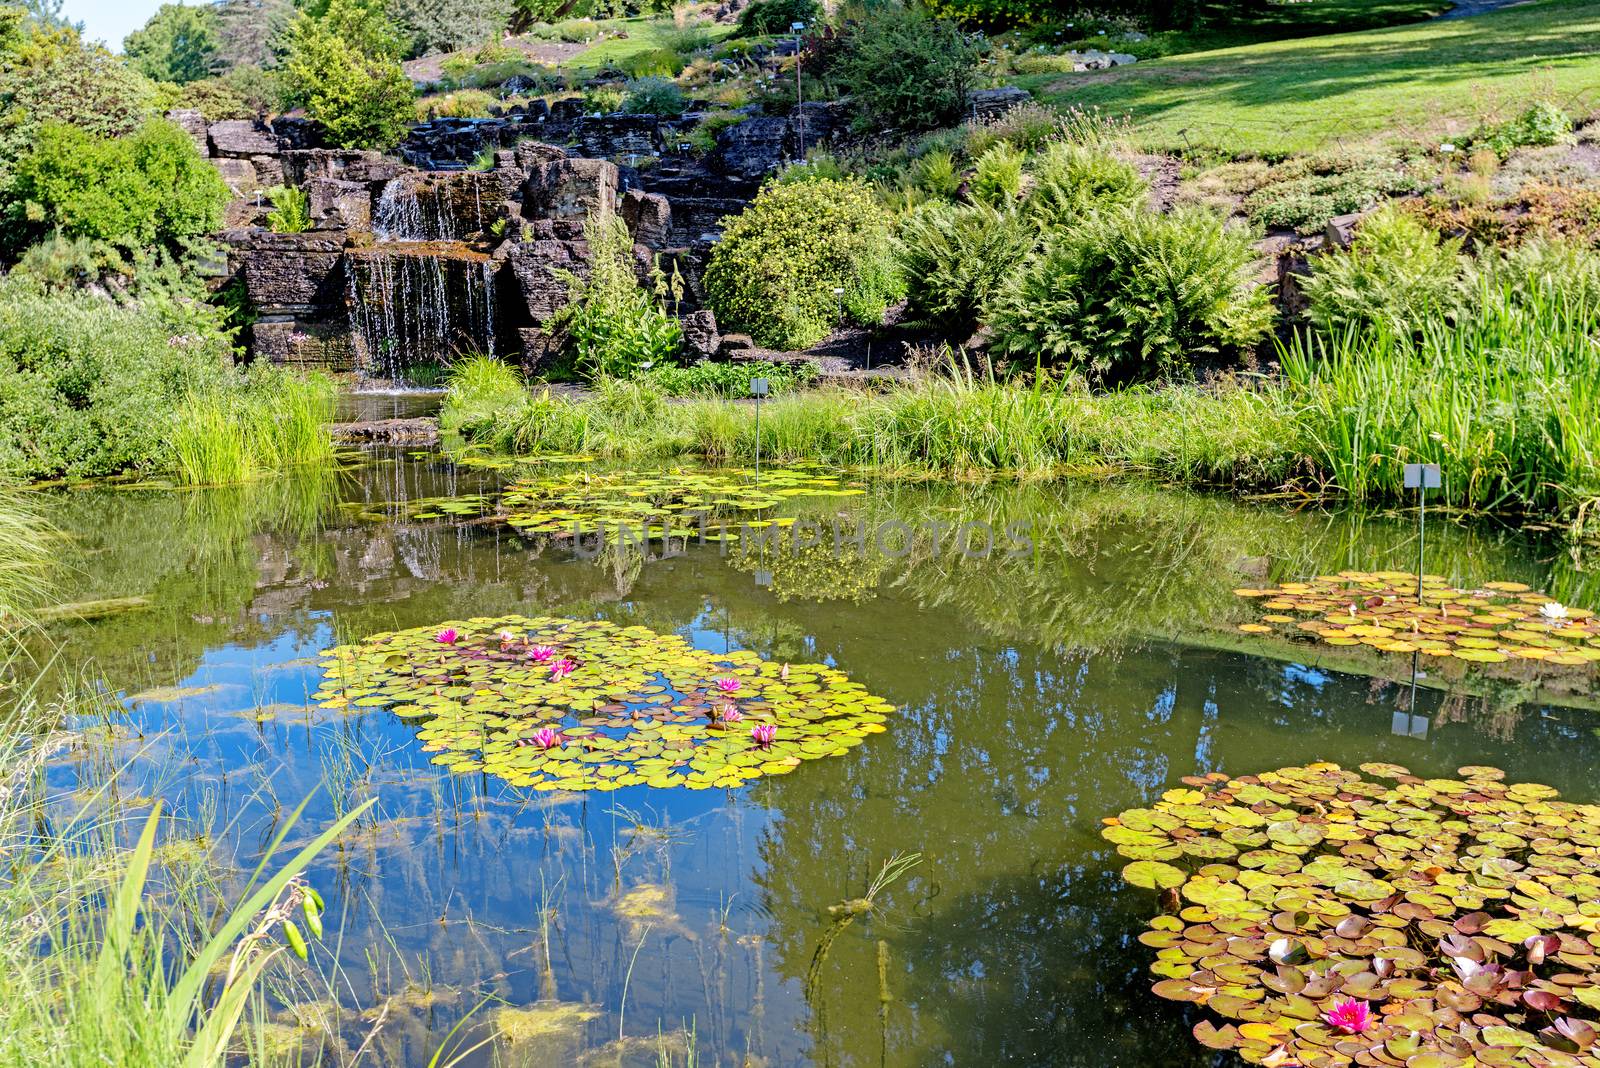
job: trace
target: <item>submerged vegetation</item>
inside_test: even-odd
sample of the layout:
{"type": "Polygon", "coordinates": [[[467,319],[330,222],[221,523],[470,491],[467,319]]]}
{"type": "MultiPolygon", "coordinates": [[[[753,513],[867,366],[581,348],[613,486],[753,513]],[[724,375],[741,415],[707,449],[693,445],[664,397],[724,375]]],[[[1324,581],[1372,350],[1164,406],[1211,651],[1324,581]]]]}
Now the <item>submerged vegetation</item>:
{"type": "Polygon", "coordinates": [[[1161,890],[1166,908],[1139,941],[1157,950],[1155,994],[1206,1010],[1192,1032],[1200,1043],[1262,1065],[1366,1063],[1378,1054],[1415,1066],[1511,1062],[1526,1052],[1549,1064],[1594,1064],[1600,1006],[1592,908],[1596,885],[1594,831],[1600,808],[1554,800],[1558,791],[1537,783],[1506,783],[1503,771],[1486,766],[1462,766],[1459,779],[1423,778],[1394,763],[1363,763],[1359,774],[1321,763],[1246,776],[1192,775],[1150,808],[1134,808],[1106,821],[1102,834],[1130,861],[1122,875],[1134,886],[1161,890]]]}

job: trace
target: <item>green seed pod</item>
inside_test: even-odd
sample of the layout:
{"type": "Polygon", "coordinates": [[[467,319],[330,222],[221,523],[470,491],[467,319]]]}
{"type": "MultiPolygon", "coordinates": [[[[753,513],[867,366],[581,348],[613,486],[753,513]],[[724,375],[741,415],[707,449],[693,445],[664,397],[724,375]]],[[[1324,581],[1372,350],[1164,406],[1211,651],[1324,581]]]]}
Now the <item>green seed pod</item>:
{"type": "Polygon", "coordinates": [[[306,942],[299,929],[293,921],[285,921],[283,927],[285,937],[292,952],[303,961],[309,960],[306,942]]]}
{"type": "Polygon", "coordinates": [[[307,899],[315,904],[316,910],[319,914],[325,911],[325,903],[321,895],[314,887],[308,885],[304,888],[307,899]]]}
{"type": "Polygon", "coordinates": [[[320,940],[323,935],[323,924],[315,904],[308,896],[301,903],[303,915],[307,926],[313,937],[320,940]]]}

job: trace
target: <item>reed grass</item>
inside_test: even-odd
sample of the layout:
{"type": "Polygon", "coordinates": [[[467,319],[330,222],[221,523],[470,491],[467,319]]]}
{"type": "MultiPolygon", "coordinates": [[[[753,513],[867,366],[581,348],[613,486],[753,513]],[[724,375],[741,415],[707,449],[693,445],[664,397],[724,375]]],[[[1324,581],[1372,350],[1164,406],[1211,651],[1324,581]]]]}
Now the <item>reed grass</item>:
{"type": "Polygon", "coordinates": [[[14,492],[0,491],[0,661],[14,652],[17,639],[35,622],[37,610],[44,604],[49,588],[49,571],[51,560],[51,527],[14,492]]]}
{"type": "Polygon", "coordinates": [[[286,373],[256,377],[243,389],[210,391],[191,395],[177,412],[172,433],[173,458],[180,481],[189,485],[221,485],[245,482],[265,474],[305,464],[330,462],[334,451],[327,429],[334,416],[336,393],[332,381],[317,374],[303,379],[286,373]]]}
{"type": "Polygon", "coordinates": [[[205,859],[161,861],[157,836],[170,825],[157,807],[139,821],[113,803],[115,767],[80,810],[63,812],[41,786],[43,769],[55,753],[77,740],[55,726],[91,710],[78,700],[45,706],[26,700],[12,710],[0,739],[0,854],[8,858],[0,889],[0,999],[7,1021],[0,1044],[9,1062],[79,1068],[113,1065],[135,1068],[219,1068],[237,1047],[236,1032],[260,981],[283,952],[282,925],[301,893],[299,880],[307,865],[362,812],[358,808],[298,849],[282,848],[305,805],[283,820],[236,904],[217,906],[205,889],[213,884],[205,859]]]}
{"type": "MultiPolygon", "coordinates": [[[[1485,272],[1477,278],[1475,299],[1454,320],[1429,322],[1412,335],[1379,326],[1331,336],[1302,332],[1280,347],[1281,376],[1243,376],[1206,386],[1172,385],[1096,393],[1068,384],[1018,385],[975,374],[961,364],[878,394],[827,388],[765,402],[760,421],[760,454],[773,462],[812,461],[910,475],[991,475],[1037,479],[1087,473],[1145,475],[1199,485],[1291,493],[1379,504],[1407,500],[1402,481],[1406,462],[1439,463],[1445,480],[1440,501],[1464,510],[1557,518],[1575,535],[1600,532],[1600,305],[1555,286],[1531,287],[1485,272]]],[[[749,462],[757,451],[754,404],[709,400],[670,403],[639,382],[602,382],[592,402],[514,390],[504,379],[494,397],[452,392],[444,418],[470,441],[514,453],[563,452],[626,460],[696,456],[716,462],[749,462]]]]}

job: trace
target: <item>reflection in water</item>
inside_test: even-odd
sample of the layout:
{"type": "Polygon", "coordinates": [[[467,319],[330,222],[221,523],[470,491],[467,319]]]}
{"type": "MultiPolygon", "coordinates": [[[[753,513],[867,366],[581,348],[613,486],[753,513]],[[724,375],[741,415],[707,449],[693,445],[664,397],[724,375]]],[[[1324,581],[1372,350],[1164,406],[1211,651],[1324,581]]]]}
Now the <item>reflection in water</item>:
{"type": "MultiPolygon", "coordinates": [[[[1237,587],[1348,567],[1407,566],[1416,548],[1408,524],[1352,515],[1294,514],[1143,487],[880,486],[861,498],[792,503],[789,513],[847,531],[845,548],[655,543],[650,554],[526,539],[476,515],[420,519],[404,502],[493,492],[496,473],[397,454],[332,477],[210,492],[74,491],[50,502],[70,541],[72,599],[146,596],[148,607],[63,630],[72,662],[86,661],[128,700],[123,757],[137,751],[122,796],[163,796],[249,868],[283,813],[317,786],[306,829],[375,796],[374,814],[311,874],[329,899],[338,982],[283,987],[274,1035],[337,1064],[370,1035],[384,1063],[421,1065],[462,1016],[505,1033],[494,1054],[502,1064],[655,1064],[659,1045],[718,1065],[1209,1065],[1180,1010],[1149,994],[1141,895],[1120,892],[1117,858],[1098,835],[1099,818],[1139,804],[1187,773],[1248,772],[1317,760],[1397,762],[1427,773],[1486,763],[1589,800],[1588,769],[1599,753],[1586,691],[1538,697],[1527,681],[1416,676],[1409,660],[1333,661],[1329,650],[1239,643],[1237,587]],[[512,612],[592,617],[682,634],[702,649],[749,648],[770,661],[830,663],[900,707],[888,730],[842,756],[734,792],[628,789],[605,795],[534,794],[432,765],[410,725],[376,709],[341,716],[308,707],[322,648],[374,632],[512,612]],[[1026,549],[972,557],[940,531],[974,523],[1027,533],[1026,549]],[[885,861],[905,852],[922,860],[853,913],[885,861]],[[888,522],[911,536],[878,542],[888,522]]],[[[1430,537],[1430,569],[1459,582],[1518,578],[1573,604],[1593,604],[1579,562],[1501,533],[1447,528],[1430,537]]],[[[88,746],[52,772],[63,790],[92,779],[114,758],[88,746]]]]}

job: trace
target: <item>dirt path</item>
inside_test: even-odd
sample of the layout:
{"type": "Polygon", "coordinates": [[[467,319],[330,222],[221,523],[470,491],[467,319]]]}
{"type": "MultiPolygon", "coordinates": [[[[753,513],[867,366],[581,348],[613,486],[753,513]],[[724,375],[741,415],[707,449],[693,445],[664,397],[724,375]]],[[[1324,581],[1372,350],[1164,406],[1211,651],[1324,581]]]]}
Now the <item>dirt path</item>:
{"type": "MultiPolygon", "coordinates": [[[[524,37],[512,37],[501,41],[504,46],[522,52],[531,60],[552,65],[560,65],[586,49],[589,45],[582,43],[538,40],[524,37]]],[[[401,65],[412,82],[425,83],[438,81],[442,75],[444,62],[459,53],[438,53],[407,61],[401,65]]]]}

